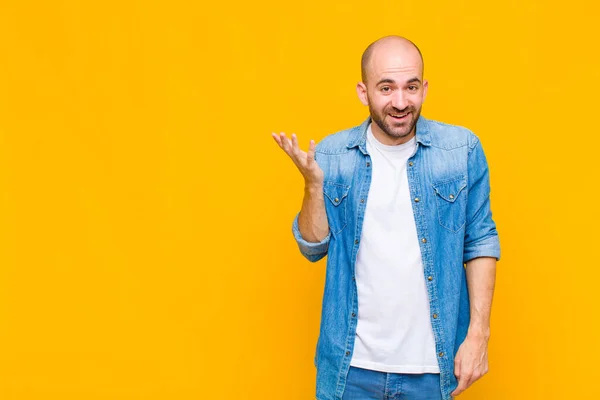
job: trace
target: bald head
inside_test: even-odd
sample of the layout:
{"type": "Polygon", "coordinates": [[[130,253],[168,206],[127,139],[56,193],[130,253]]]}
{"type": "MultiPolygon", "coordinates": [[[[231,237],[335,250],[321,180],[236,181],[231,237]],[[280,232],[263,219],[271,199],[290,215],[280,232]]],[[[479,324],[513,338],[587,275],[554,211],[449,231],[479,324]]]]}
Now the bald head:
{"type": "Polygon", "coordinates": [[[381,38],[370,44],[363,53],[361,61],[361,71],[362,81],[366,84],[373,61],[390,54],[396,54],[401,57],[418,57],[418,61],[420,64],[421,77],[423,74],[424,66],[422,54],[417,46],[411,41],[403,37],[394,35],[381,38]]]}

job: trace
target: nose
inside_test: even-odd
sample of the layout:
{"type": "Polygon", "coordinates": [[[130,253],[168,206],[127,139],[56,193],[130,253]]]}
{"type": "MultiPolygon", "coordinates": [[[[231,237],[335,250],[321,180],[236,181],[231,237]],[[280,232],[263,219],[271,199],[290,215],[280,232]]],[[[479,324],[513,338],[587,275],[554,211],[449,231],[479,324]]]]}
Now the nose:
{"type": "Polygon", "coordinates": [[[407,99],[406,99],[404,91],[400,90],[398,90],[393,94],[392,101],[392,106],[399,110],[403,110],[407,107],[408,103],[407,99]]]}

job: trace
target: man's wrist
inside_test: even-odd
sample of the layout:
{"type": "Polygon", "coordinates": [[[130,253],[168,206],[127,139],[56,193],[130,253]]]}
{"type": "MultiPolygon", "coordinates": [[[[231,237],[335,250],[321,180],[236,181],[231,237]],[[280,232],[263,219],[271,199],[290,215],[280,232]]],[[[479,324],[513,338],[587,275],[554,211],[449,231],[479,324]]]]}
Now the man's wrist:
{"type": "Polygon", "coordinates": [[[477,326],[470,326],[467,333],[467,336],[470,337],[481,339],[489,340],[491,332],[490,328],[489,327],[477,326]]]}
{"type": "Polygon", "coordinates": [[[305,182],[305,192],[311,194],[311,195],[318,194],[322,193],[323,189],[323,184],[319,183],[305,182]]]}

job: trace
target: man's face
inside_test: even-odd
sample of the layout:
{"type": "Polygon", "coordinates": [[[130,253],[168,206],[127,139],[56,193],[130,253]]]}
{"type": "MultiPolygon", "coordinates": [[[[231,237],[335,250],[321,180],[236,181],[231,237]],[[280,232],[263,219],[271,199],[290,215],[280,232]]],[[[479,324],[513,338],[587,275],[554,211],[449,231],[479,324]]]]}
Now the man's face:
{"type": "Polygon", "coordinates": [[[382,133],[377,138],[391,145],[404,143],[414,135],[416,123],[419,117],[422,105],[426,96],[428,83],[422,78],[422,61],[415,49],[391,48],[378,49],[372,54],[367,75],[367,82],[358,83],[357,90],[363,104],[368,105],[371,117],[377,126],[373,126],[374,133],[382,133]]]}

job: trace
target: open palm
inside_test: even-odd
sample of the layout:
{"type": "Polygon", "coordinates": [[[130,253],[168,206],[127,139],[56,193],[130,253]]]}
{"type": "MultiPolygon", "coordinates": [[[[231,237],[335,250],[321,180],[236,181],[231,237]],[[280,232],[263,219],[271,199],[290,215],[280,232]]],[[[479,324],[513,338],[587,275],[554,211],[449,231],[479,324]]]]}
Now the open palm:
{"type": "Polygon", "coordinates": [[[307,184],[314,185],[322,185],[324,178],[324,173],[315,160],[315,151],[316,145],[313,139],[310,142],[308,152],[303,151],[299,147],[297,138],[295,134],[291,134],[291,139],[287,137],[284,133],[277,134],[273,132],[272,136],[277,143],[292,160],[303,176],[307,184]]]}

